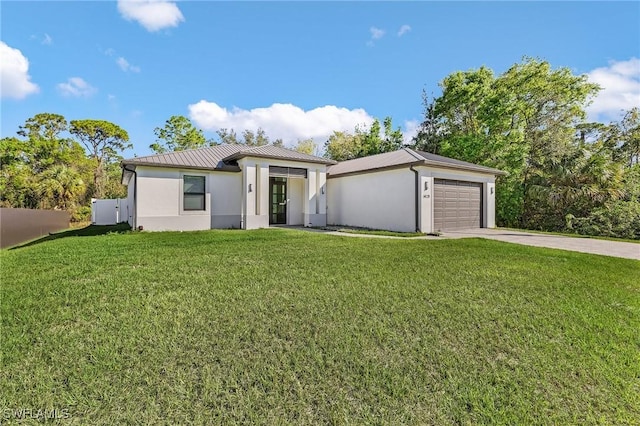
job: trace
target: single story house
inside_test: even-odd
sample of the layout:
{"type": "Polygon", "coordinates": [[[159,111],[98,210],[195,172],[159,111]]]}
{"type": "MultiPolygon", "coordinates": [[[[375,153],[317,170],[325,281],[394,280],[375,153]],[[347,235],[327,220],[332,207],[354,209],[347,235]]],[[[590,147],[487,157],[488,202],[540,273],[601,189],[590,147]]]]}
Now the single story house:
{"type": "Polygon", "coordinates": [[[128,186],[127,209],[128,222],[134,228],[149,230],[199,230],[217,228],[255,229],[278,224],[308,226],[344,225],[401,231],[431,232],[467,228],[495,226],[495,178],[501,171],[406,148],[396,151],[337,163],[330,160],[270,145],[255,147],[240,145],[219,145],[205,148],[132,158],[122,161],[122,183],[128,186]]]}

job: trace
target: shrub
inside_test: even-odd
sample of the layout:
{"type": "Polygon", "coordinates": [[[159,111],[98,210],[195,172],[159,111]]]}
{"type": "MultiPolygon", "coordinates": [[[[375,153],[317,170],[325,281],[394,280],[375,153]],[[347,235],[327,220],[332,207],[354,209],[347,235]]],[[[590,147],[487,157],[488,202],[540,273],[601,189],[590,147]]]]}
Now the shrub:
{"type": "Polygon", "coordinates": [[[91,207],[87,206],[82,206],[77,208],[71,212],[71,221],[74,222],[87,222],[91,220],[91,207]]]}
{"type": "Polygon", "coordinates": [[[577,233],[586,235],[616,237],[619,238],[640,239],[640,202],[636,200],[626,201],[619,200],[611,203],[606,206],[592,210],[589,216],[584,218],[577,218],[573,219],[571,226],[577,233]]]}

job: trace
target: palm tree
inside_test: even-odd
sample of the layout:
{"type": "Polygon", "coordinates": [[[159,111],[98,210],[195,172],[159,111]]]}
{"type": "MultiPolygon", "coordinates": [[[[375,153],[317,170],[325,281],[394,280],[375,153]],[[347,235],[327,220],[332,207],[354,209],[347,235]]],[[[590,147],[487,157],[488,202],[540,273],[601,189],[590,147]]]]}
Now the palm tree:
{"type": "Polygon", "coordinates": [[[40,178],[37,186],[39,195],[42,197],[41,202],[41,206],[65,210],[74,205],[76,200],[83,195],[86,190],[86,185],[77,171],[64,165],[54,165],[40,174],[40,178]]]}

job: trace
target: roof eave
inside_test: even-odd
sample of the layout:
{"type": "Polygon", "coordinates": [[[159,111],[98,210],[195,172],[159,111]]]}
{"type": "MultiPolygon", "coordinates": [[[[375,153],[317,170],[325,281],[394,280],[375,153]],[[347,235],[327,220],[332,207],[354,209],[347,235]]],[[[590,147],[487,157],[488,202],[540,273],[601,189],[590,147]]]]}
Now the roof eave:
{"type": "Polygon", "coordinates": [[[330,165],[338,164],[335,160],[316,159],[303,159],[289,158],[278,156],[259,153],[247,152],[238,152],[222,159],[223,162],[238,160],[247,157],[251,157],[273,159],[287,161],[299,162],[319,164],[330,165]]]}
{"type": "Polygon", "coordinates": [[[441,162],[432,160],[424,159],[424,165],[430,166],[434,166],[446,168],[452,168],[460,170],[464,170],[482,173],[488,174],[499,175],[506,175],[507,173],[503,171],[496,169],[480,166],[476,167],[472,166],[462,165],[451,163],[441,162]]]}
{"type": "Polygon", "coordinates": [[[122,167],[127,165],[142,166],[164,168],[174,168],[181,169],[200,170],[219,171],[234,172],[240,172],[241,170],[238,166],[226,165],[222,167],[205,167],[189,165],[163,164],[149,162],[137,161],[124,161],[120,163],[122,167]]]}

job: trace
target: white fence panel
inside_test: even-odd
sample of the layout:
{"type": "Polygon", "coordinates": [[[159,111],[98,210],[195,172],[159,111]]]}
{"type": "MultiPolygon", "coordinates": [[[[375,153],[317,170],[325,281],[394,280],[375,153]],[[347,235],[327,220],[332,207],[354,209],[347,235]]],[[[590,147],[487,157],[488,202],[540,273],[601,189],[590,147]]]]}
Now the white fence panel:
{"type": "Polygon", "coordinates": [[[128,211],[127,198],[121,199],[92,199],[92,213],[91,220],[93,225],[113,225],[128,220],[128,211]]]}

